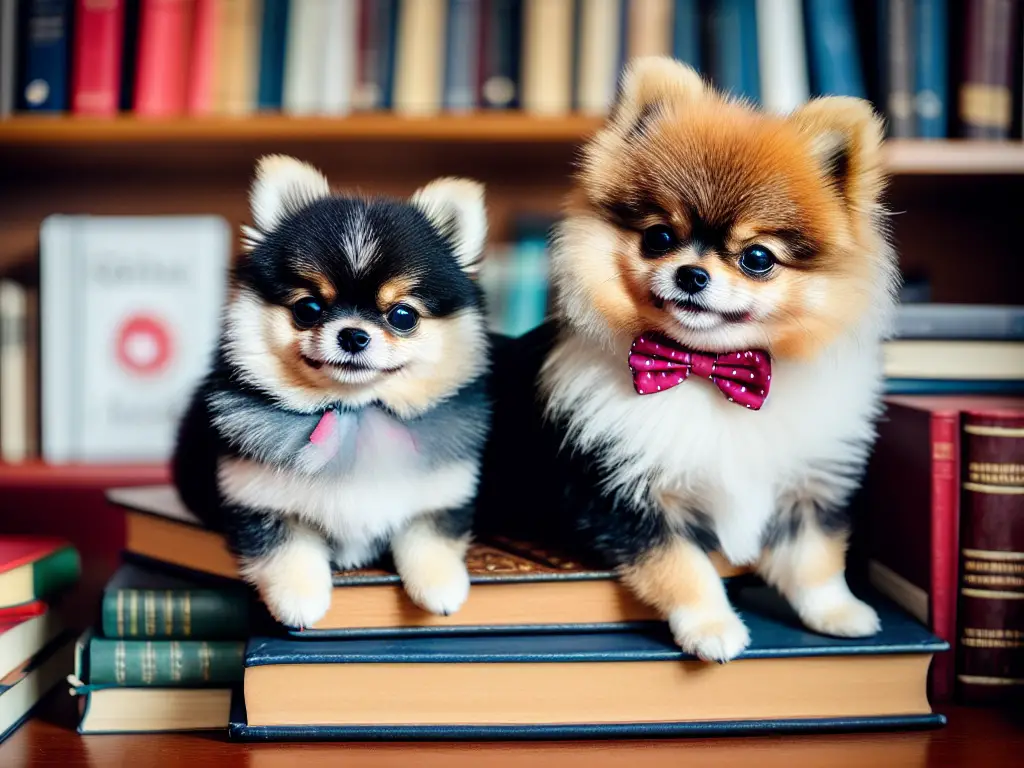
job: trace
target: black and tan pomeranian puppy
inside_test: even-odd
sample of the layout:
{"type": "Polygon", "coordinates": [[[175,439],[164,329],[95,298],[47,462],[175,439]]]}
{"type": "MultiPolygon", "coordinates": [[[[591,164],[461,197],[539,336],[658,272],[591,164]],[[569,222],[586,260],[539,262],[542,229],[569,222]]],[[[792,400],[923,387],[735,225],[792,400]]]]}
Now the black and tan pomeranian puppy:
{"type": "Polygon", "coordinates": [[[669,59],[638,59],[627,72],[613,116],[583,150],[576,187],[554,238],[552,265],[557,297],[556,323],[532,334],[498,364],[494,378],[500,389],[481,508],[505,512],[497,527],[512,532],[518,519],[534,513],[549,532],[618,568],[627,586],[666,617],[681,648],[706,660],[729,660],[748,646],[748,631],[730,603],[708,553],[717,550],[734,565],[750,564],[785,596],[808,627],[833,636],[868,636],[880,628],[876,612],[852,594],[844,577],[848,529],[844,508],[862,473],[871,446],[881,393],[880,343],[890,322],[897,271],[879,200],[884,184],[880,153],[881,125],[866,102],[848,98],[819,98],[788,116],[772,116],[712,91],[691,69],[669,59]],[[521,397],[538,389],[540,403],[521,397]]]}
{"type": "Polygon", "coordinates": [[[174,461],[174,479],[185,504],[209,524],[224,531],[245,575],[279,622],[300,628],[315,624],[328,610],[332,592],[332,567],[353,568],[368,564],[389,550],[407,593],[420,606],[439,615],[458,611],[470,589],[464,558],[472,521],[472,504],[491,413],[485,390],[488,350],[481,291],[473,278],[483,254],[487,223],[481,186],[468,180],[438,179],[405,201],[336,195],[318,170],[288,157],[272,156],[260,160],[251,192],[253,227],[246,227],[246,251],[235,266],[219,345],[210,373],[200,385],[182,425],[174,461]]]}

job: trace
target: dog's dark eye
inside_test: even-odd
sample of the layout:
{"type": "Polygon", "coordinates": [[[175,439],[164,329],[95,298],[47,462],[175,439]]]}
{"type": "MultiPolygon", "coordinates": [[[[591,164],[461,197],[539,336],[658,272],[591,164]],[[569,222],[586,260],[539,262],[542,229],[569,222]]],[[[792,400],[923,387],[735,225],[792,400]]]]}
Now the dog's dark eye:
{"type": "Polygon", "coordinates": [[[744,249],[740,257],[739,263],[744,272],[750,275],[759,277],[764,276],[769,273],[776,262],[774,255],[768,250],[762,246],[754,244],[749,246],[744,249]]]}
{"type": "Polygon", "coordinates": [[[320,303],[315,299],[311,297],[306,297],[298,301],[292,305],[292,312],[294,320],[297,326],[304,329],[309,329],[316,325],[320,320],[323,313],[323,309],[320,303]]]}
{"type": "Polygon", "coordinates": [[[398,331],[405,332],[412,330],[417,324],[418,320],[418,316],[415,310],[407,304],[397,304],[389,310],[386,316],[387,321],[391,327],[398,331]]]}
{"type": "Polygon", "coordinates": [[[675,235],[670,227],[663,225],[656,225],[645,229],[642,235],[642,240],[643,248],[646,254],[658,256],[665,254],[674,248],[678,243],[675,235]]]}

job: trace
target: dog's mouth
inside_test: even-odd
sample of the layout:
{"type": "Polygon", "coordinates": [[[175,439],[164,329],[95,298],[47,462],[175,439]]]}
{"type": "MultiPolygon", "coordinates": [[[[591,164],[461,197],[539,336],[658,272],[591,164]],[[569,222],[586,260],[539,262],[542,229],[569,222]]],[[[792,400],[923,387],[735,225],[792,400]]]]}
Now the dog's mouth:
{"type": "Polygon", "coordinates": [[[711,309],[688,298],[666,298],[652,292],[651,297],[652,304],[658,309],[663,309],[669,305],[685,314],[700,315],[709,315],[717,317],[728,323],[741,323],[748,322],[751,318],[751,313],[747,311],[723,311],[711,309]]]}
{"type": "Polygon", "coordinates": [[[301,357],[304,363],[316,370],[327,368],[343,372],[370,374],[368,373],[389,374],[402,370],[403,366],[399,366],[388,368],[375,367],[352,361],[338,362],[331,362],[320,360],[316,360],[303,354],[301,357]]]}

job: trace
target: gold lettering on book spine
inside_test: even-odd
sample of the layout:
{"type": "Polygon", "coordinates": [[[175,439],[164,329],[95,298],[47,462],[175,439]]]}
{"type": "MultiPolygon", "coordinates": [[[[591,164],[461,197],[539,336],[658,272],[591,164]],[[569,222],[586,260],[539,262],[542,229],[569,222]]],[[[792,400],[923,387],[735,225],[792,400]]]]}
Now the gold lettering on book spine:
{"type": "Polygon", "coordinates": [[[182,603],[183,618],[183,634],[187,637],[191,637],[191,609],[190,592],[185,591],[182,603]]]}
{"type": "Polygon", "coordinates": [[[116,615],[117,635],[120,637],[124,636],[124,612],[125,608],[124,601],[124,590],[117,590],[116,615]]]}
{"type": "Polygon", "coordinates": [[[173,595],[171,591],[167,589],[164,596],[164,634],[169,637],[173,635],[173,626],[174,606],[173,595]]]}
{"type": "Polygon", "coordinates": [[[968,467],[968,481],[980,484],[1019,486],[1024,484],[1024,464],[1009,463],[969,462],[968,467]]]}
{"type": "Polygon", "coordinates": [[[115,645],[114,658],[114,670],[115,680],[120,684],[126,683],[126,650],[124,641],[120,641],[115,645]]]}
{"type": "Polygon", "coordinates": [[[181,645],[176,641],[172,641],[170,648],[170,673],[173,681],[178,682],[182,680],[183,660],[183,655],[181,645]]]}
{"type": "Polygon", "coordinates": [[[144,595],[145,627],[145,634],[150,637],[156,635],[156,597],[155,593],[151,591],[147,591],[144,595]]]}
{"type": "Polygon", "coordinates": [[[130,593],[130,599],[129,603],[130,607],[129,626],[129,634],[132,636],[138,636],[138,594],[136,590],[132,590],[130,593]]]}

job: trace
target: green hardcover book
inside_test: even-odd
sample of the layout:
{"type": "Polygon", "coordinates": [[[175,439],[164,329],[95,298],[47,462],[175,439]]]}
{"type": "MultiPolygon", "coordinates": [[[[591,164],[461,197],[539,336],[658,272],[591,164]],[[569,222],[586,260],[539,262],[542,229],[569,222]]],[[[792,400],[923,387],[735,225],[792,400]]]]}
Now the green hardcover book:
{"type": "Polygon", "coordinates": [[[242,682],[245,641],[183,641],[171,640],[151,641],[110,639],[93,637],[85,650],[88,682],[93,686],[109,685],[139,687],[155,686],[164,687],[217,687],[242,682]]]}
{"type": "Polygon", "coordinates": [[[101,610],[103,635],[108,638],[200,639],[206,640],[245,639],[249,633],[251,599],[248,591],[235,585],[225,585],[220,588],[198,586],[192,581],[148,570],[132,564],[125,564],[114,574],[104,591],[101,610]]]}
{"type": "Polygon", "coordinates": [[[47,537],[0,535],[0,609],[51,597],[74,585],[79,578],[81,567],[78,552],[69,544],[63,540],[47,537]]]}

